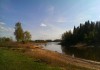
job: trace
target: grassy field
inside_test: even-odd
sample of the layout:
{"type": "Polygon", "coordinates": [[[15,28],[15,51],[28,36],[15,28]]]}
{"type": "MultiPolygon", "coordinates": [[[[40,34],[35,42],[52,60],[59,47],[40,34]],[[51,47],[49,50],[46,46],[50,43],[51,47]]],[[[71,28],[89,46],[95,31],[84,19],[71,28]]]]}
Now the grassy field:
{"type": "Polygon", "coordinates": [[[60,70],[60,69],[55,67],[51,67],[43,63],[34,62],[34,59],[32,58],[30,58],[17,52],[15,52],[11,50],[5,49],[1,49],[0,47],[0,70],[60,70]]]}
{"type": "Polygon", "coordinates": [[[33,45],[29,44],[23,44],[19,43],[21,44],[15,43],[4,43],[0,44],[0,46],[4,46],[1,48],[0,49],[0,70],[92,70],[84,67],[82,67],[71,64],[66,63],[66,61],[70,60],[68,59],[69,60],[65,59],[66,58],[62,55],[59,55],[58,53],[46,50],[43,50],[39,48],[34,49],[36,48],[34,48],[33,51],[28,51],[28,49],[31,49],[33,47],[36,47],[32,44],[33,45]],[[21,46],[22,49],[18,50],[17,49],[21,46]],[[40,60],[39,62],[37,61],[40,60]],[[29,46],[33,46],[31,47],[29,46]],[[28,45],[28,48],[27,47],[28,45]]]}

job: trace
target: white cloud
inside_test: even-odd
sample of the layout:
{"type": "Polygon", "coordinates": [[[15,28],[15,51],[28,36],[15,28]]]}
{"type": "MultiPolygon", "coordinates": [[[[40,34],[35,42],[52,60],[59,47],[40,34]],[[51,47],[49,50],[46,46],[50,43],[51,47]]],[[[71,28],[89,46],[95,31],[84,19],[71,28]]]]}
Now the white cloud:
{"type": "Polygon", "coordinates": [[[13,39],[15,39],[14,34],[14,28],[6,26],[4,22],[1,23],[0,21],[0,37],[13,37],[13,39]]]}
{"type": "Polygon", "coordinates": [[[47,25],[43,23],[42,22],[40,26],[44,27],[48,26],[47,25]]]}
{"type": "Polygon", "coordinates": [[[3,32],[14,32],[14,28],[8,27],[6,26],[4,22],[0,22],[0,31],[3,32]]]}
{"type": "Polygon", "coordinates": [[[8,27],[7,30],[11,32],[15,32],[13,31],[16,29],[8,27]]]}
{"type": "Polygon", "coordinates": [[[4,26],[0,25],[0,31],[4,31],[4,26]]]}
{"type": "Polygon", "coordinates": [[[0,25],[4,25],[5,23],[4,22],[0,22],[0,25]]]}
{"type": "Polygon", "coordinates": [[[14,28],[7,27],[3,26],[0,26],[0,31],[5,32],[14,32],[14,28]]]}
{"type": "Polygon", "coordinates": [[[48,22],[49,23],[45,23],[49,25],[48,26],[39,30],[37,35],[39,35],[38,38],[43,39],[53,39],[51,40],[56,39],[60,39],[62,34],[66,31],[65,30],[52,24],[48,22]]]}

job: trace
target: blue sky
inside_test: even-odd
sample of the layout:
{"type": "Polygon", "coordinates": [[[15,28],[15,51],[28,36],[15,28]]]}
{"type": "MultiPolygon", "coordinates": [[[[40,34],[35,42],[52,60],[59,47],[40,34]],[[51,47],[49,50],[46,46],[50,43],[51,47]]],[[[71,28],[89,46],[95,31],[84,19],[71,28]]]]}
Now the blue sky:
{"type": "Polygon", "coordinates": [[[0,0],[0,36],[3,37],[3,36],[12,37],[14,38],[14,33],[13,35],[15,25],[17,22],[21,22],[24,30],[28,30],[32,35],[32,38],[33,40],[38,39],[56,39],[61,38],[61,34],[68,30],[72,30],[74,26],[78,26],[81,23],[83,23],[88,20],[93,21],[99,21],[100,19],[100,0],[0,0]]]}

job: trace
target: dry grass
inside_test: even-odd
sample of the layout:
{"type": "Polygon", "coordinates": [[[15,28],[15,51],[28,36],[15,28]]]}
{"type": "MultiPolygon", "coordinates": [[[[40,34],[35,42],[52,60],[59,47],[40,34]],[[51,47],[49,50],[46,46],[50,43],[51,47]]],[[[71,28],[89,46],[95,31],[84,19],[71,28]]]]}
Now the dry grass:
{"type": "MultiPolygon", "coordinates": [[[[30,56],[40,60],[40,61],[44,62],[53,66],[58,66],[62,67],[66,69],[70,66],[67,65],[74,65],[78,68],[76,69],[80,69],[82,66],[84,70],[84,68],[95,69],[99,69],[98,70],[100,69],[100,67],[97,66],[93,64],[86,62],[80,60],[76,58],[74,58],[70,56],[63,55],[59,53],[50,51],[49,50],[39,49],[30,49],[32,50],[25,53],[30,56]]],[[[85,69],[85,70],[86,70],[87,69],[85,69]]]]}
{"type": "Polygon", "coordinates": [[[30,49],[39,48],[43,48],[41,47],[36,46],[36,43],[24,43],[26,44],[15,42],[2,42],[4,43],[0,43],[0,47],[15,48],[25,48],[30,49]]]}
{"type": "Polygon", "coordinates": [[[23,44],[19,43],[8,43],[8,46],[11,46],[12,50],[16,50],[24,53],[24,54],[29,56],[30,57],[38,59],[35,61],[38,62],[43,62],[52,66],[58,66],[64,68],[66,70],[66,69],[70,70],[72,67],[73,69],[72,70],[85,70],[94,69],[98,69],[99,70],[100,68],[100,66],[94,64],[88,63],[90,62],[85,62],[79,59],[75,58],[74,58],[71,56],[66,55],[55,52],[50,51],[48,50],[42,49],[42,48],[37,46],[32,43],[23,44]],[[90,69],[87,69],[88,68],[90,69]]]}

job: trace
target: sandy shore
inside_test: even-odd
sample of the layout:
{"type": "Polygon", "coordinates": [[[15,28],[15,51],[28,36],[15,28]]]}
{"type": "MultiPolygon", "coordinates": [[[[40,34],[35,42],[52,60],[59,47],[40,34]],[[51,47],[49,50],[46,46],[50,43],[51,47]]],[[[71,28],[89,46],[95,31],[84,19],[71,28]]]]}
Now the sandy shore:
{"type": "Polygon", "coordinates": [[[57,66],[55,65],[62,67],[66,67],[66,65],[71,64],[72,65],[84,67],[92,69],[100,70],[100,63],[97,63],[86,61],[82,59],[74,57],[67,55],[62,54],[57,52],[49,51],[51,50],[46,50],[37,46],[33,46],[35,47],[26,52],[25,53],[30,56],[38,59],[43,62],[48,63],[46,64],[50,64],[54,66],[54,65],[57,66]]]}

